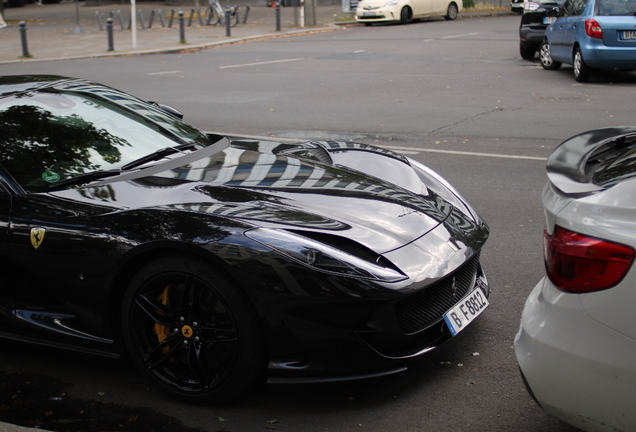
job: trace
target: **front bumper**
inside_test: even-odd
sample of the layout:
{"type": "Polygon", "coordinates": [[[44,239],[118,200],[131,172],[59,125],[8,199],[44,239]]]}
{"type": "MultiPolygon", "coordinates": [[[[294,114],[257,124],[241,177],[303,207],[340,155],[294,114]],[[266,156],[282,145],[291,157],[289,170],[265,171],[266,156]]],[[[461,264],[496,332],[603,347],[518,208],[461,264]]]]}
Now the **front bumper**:
{"type": "Polygon", "coordinates": [[[586,431],[602,431],[633,430],[636,426],[636,413],[633,409],[633,396],[636,379],[636,367],[633,362],[636,357],[636,341],[592,319],[584,310],[579,295],[563,293],[545,277],[533,290],[527,300],[522,315],[520,328],[515,340],[515,350],[518,362],[532,394],[546,412],[586,431]]]}
{"type": "MultiPolygon", "coordinates": [[[[263,289],[255,302],[259,307],[269,303],[262,312],[267,330],[270,359],[269,378],[278,381],[307,382],[353,379],[404,370],[410,360],[436,348],[453,337],[443,319],[443,315],[475,289],[481,289],[486,298],[490,292],[488,283],[479,263],[479,253],[462,266],[439,281],[402,293],[393,291],[373,294],[374,288],[368,285],[369,294],[354,298],[337,295],[337,289],[352,293],[360,289],[359,280],[335,278],[314,273],[305,273],[302,268],[289,268],[306,292],[320,290],[325,294],[316,296],[299,295],[286,295],[280,290],[266,294],[263,289]]],[[[267,285],[281,287],[283,281],[263,280],[267,285]]]]}
{"type": "Polygon", "coordinates": [[[371,11],[364,11],[359,8],[356,10],[356,14],[355,19],[359,22],[392,22],[400,20],[400,8],[394,6],[392,7],[382,7],[378,9],[371,11]]]}

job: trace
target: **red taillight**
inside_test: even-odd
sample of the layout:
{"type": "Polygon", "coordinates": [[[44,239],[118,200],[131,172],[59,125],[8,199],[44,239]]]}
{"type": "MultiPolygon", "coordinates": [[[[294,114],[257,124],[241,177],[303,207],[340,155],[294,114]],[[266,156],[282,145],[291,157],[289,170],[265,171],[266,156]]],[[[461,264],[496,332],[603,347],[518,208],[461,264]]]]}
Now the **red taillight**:
{"type": "Polygon", "coordinates": [[[585,30],[587,35],[592,38],[602,39],[603,37],[603,33],[602,29],[596,20],[592,19],[585,21],[585,30]]]}
{"type": "Polygon", "coordinates": [[[574,293],[584,293],[608,289],[619,283],[628,271],[634,259],[635,251],[630,247],[586,236],[556,226],[553,236],[548,235],[547,231],[544,232],[544,256],[547,275],[554,284],[563,291],[574,293]]]}

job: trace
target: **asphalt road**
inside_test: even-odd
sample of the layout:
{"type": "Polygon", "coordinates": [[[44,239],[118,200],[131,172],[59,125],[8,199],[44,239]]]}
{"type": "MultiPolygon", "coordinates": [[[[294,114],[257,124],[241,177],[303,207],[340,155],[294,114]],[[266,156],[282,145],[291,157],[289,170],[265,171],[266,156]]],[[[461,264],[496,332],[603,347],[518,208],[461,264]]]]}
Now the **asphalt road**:
{"type": "Polygon", "coordinates": [[[470,327],[445,346],[416,363],[406,373],[365,381],[324,385],[268,385],[231,404],[215,407],[192,407],[174,402],[152,391],[131,367],[119,363],[12,344],[0,352],[0,371],[35,371],[69,383],[68,392],[74,396],[148,407],[209,431],[255,431],[273,427],[282,431],[459,431],[571,432],[575,430],[543,413],[527,395],[519,377],[512,346],[524,300],[543,272],[541,245],[543,222],[540,195],[545,180],[544,161],[552,148],[570,136],[596,127],[633,124],[632,98],[636,77],[633,73],[601,73],[585,85],[574,82],[571,67],[551,72],[518,57],[517,16],[453,21],[430,21],[401,26],[349,27],[339,31],[231,45],[192,53],[38,63],[0,66],[1,74],[46,73],[84,77],[180,108],[191,123],[205,130],[237,134],[324,139],[350,139],[395,148],[436,169],[462,192],[491,226],[492,234],[481,257],[493,290],[490,308],[470,327]]]}

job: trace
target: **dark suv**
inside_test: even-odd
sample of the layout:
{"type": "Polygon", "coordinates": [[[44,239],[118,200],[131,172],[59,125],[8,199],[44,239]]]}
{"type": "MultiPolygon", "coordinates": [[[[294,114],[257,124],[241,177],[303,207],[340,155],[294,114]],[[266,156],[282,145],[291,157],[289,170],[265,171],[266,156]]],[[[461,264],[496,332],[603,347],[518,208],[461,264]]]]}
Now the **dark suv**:
{"type": "Polygon", "coordinates": [[[550,23],[556,20],[556,13],[550,13],[551,16],[547,16],[548,11],[558,10],[563,4],[565,0],[534,0],[525,2],[522,14],[519,32],[520,38],[520,54],[523,59],[529,60],[533,59],[540,46],[544,38],[545,30],[550,23]]]}

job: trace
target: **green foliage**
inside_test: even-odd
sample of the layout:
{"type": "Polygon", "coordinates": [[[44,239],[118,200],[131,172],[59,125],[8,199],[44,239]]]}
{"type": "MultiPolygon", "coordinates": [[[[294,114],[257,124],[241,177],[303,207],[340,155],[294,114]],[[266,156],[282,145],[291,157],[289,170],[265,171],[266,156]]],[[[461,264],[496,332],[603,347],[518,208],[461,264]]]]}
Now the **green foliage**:
{"type": "Polygon", "coordinates": [[[463,4],[463,8],[465,9],[469,8],[473,8],[475,7],[475,3],[474,0],[462,0],[463,4]]]}

